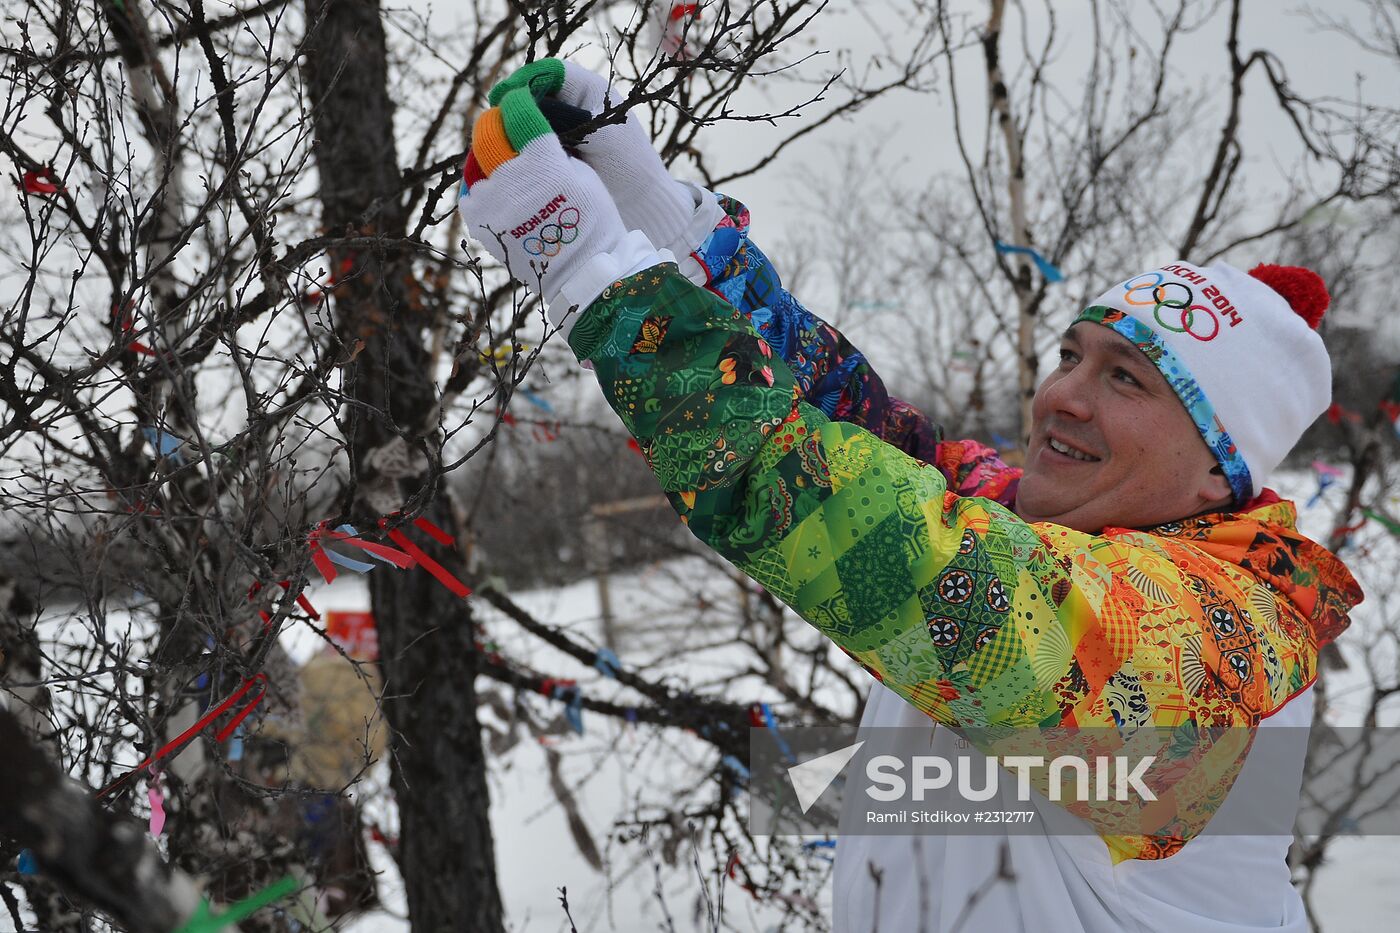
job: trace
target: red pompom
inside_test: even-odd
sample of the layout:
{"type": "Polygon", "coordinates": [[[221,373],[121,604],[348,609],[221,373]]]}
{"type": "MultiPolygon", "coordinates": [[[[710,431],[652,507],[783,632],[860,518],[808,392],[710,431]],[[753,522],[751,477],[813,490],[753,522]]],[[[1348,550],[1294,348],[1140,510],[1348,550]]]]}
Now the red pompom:
{"type": "Polygon", "coordinates": [[[474,151],[469,151],[464,165],[463,174],[463,178],[468,190],[478,182],[484,179],[486,176],[475,156],[474,151]]]}
{"type": "Polygon", "coordinates": [[[1330,303],[1330,295],[1322,278],[1315,272],[1304,267],[1261,264],[1250,270],[1249,274],[1267,285],[1284,298],[1295,312],[1299,314],[1311,328],[1316,329],[1330,303]]]}

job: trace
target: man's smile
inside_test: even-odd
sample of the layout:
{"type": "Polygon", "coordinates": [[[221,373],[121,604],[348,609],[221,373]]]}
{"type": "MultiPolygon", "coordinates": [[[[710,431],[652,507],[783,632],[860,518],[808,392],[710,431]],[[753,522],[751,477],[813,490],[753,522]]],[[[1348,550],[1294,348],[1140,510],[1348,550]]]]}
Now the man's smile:
{"type": "Polygon", "coordinates": [[[1050,451],[1076,461],[1085,462],[1098,462],[1102,459],[1068,443],[1051,436],[1047,436],[1046,446],[1050,451]]]}

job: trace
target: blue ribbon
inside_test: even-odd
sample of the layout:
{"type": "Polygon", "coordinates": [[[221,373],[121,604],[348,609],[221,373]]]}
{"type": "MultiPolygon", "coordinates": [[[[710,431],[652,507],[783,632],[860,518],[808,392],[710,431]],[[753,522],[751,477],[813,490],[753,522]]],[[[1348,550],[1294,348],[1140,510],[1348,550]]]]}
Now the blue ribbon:
{"type": "Polygon", "coordinates": [[[244,751],[243,737],[243,728],[241,723],[235,733],[230,739],[228,743],[226,755],[229,762],[237,762],[242,760],[244,751]]]}
{"type": "Polygon", "coordinates": [[[304,801],[301,808],[303,820],[307,823],[314,825],[323,822],[333,813],[333,799],[328,796],[317,798],[310,798],[304,801]]]}
{"type": "Polygon", "coordinates": [[[789,745],[780,734],[770,707],[767,703],[759,703],[766,727],[772,734],[779,749],[788,761],[795,762],[796,758],[789,745]]]}
{"type": "Polygon", "coordinates": [[[598,648],[595,658],[594,665],[602,675],[610,679],[616,679],[617,674],[620,670],[620,661],[616,654],[608,647],[598,648]]]}
{"type": "Polygon", "coordinates": [[[550,698],[565,701],[565,716],[570,725],[578,735],[584,735],[584,730],[582,720],[581,693],[576,686],[567,686],[553,685],[550,690],[550,698]]]}
{"type": "Polygon", "coordinates": [[[750,777],[750,770],[738,759],[733,755],[726,755],[722,757],[721,762],[725,766],[743,781],[748,781],[750,777]]]}
{"type": "Polygon", "coordinates": [[[366,573],[374,569],[374,565],[352,559],[328,549],[323,549],[323,551],[330,561],[356,573],[366,573]]]}
{"type": "Polygon", "coordinates": [[[38,873],[38,868],[36,860],[33,853],[30,849],[26,848],[20,851],[17,861],[16,866],[18,873],[22,875],[34,875],[38,873]]]}
{"type": "Polygon", "coordinates": [[[1063,273],[1033,248],[1020,246],[1013,246],[996,239],[995,246],[999,253],[1025,255],[1031,259],[1044,278],[1049,283],[1057,283],[1064,279],[1063,273]]]}
{"type": "Polygon", "coordinates": [[[148,441],[161,457],[167,457],[178,465],[183,464],[184,459],[180,451],[183,442],[177,437],[157,428],[148,426],[142,428],[142,432],[148,441]]]}
{"type": "Polygon", "coordinates": [[[553,408],[547,401],[535,394],[525,389],[517,389],[516,391],[532,404],[549,414],[553,414],[553,408]]]}
{"type": "Polygon", "coordinates": [[[566,718],[571,726],[578,735],[582,736],[584,732],[581,704],[582,697],[580,691],[576,688],[570,688],[565,711],[566,718]]]}
{"type": "Polygon", "coordinates": [[[1326,474],[1319,474],[1318,479],[1318,488],[1315,494],[1310,498],[1304,507],[1309,509],[1315,506],[1322,499],[1324,492],[1336,481],[1333,476],[1326,474]]]}
{"type": "MultiPolygon", "coordinates": [[[[194,683],[194,689],[198,692],[203,692],[208,690],[210,685],[210,675],[207,671],[199,674],[194,683]]],[[[205,636],[205,645],[207,650],[212,653],[216,646],[215,639],[211,636],[205,636]]],[[[207,709],[209,697],[205,697],[205,705],[203,708],[207,709]]]]}
{"type": "MultiPolygon", "coordinates": [[[[325,547],[323,551],[330,561],[353,572],[363,574],[373,570],[375,565],[347,557],[325,547]]],[[[360,537],[357,531],[352,525],[343,524],[335,530],[354,537],[360,537]]],[[[393,565],[392,561],[371,551],[365,551],[369,556],[379,561],[393,565]]]]}

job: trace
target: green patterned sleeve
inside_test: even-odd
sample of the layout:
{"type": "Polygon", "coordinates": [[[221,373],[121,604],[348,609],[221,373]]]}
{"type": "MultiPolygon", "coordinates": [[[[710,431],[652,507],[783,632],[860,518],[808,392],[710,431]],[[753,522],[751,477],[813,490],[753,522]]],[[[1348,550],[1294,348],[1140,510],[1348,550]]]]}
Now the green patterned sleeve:
{"type": "MultiPolygon", "coordinates": [[[[670,266],[660,266],[615,284],[590,308],[568,337],[578,358],[590,360],[612,406],[637,441],[677,513],[698,538],[770,590],[877,677],[932,717],[951,724],[1038,723],[1055,720],[1059,706],[1023,656],[1020,634],[1011,617],[1011,594],[1021,567],[1041,542],[1032,529],[994,501],[948,495],[945,476],[852,424],[836,422],[802,400],[792,374],[741,313],[716,296],[689,283],[670,266]]],[[[1026,609],[1021,621],[1055,622],[1054,607],[1043,601],[1026,609]]]]}

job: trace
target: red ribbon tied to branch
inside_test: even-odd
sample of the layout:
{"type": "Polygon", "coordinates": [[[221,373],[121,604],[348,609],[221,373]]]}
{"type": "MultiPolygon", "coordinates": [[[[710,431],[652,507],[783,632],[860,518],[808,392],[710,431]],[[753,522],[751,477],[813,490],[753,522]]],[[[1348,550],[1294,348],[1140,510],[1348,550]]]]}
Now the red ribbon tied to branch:
{"type": "MultiPolygon", "coordinates": [[[[396,544],[451,592],[459,597],[464,598],[471,594],[471,589],[435,561],[410,540],[401,530],[388,528],[388,519],[380,519],[380,526],[396,544]]],[[[440,544],[450,547],[455,544],[451,535],[424,517],[419,517],[412,522],[415,527],[431,536],[440,544]]]]}
{"type": "MultiPolygon", "coordinates": [[[[387,517],[378,523],[398,549],[364,540],[353,526],[344,523],[333,531],[325,521],[312,530],[309,540],[309,551],[314,565],[327,584],[339,577],[335,564],[357,573],[367,573],[375,566],[329,549],[328,545],[332,542],[357,548],[374,558],[402,569],[420,566],[456,595],[465,598],[471,590],[409,539],[400,528],[389,529],[387,517]]],[[[413,526],[427,534],[439,543],[450,547],[455,544],[452,536],[425,517],[413,519],[413,526]]]]}
{"type": "Polygon", "coordinates": [[[62,189],[52,168],[46,167],[40,169],[27,171],[22,175],[22,187],[25,194],[32,195],[53,195],[59,193],[62,189]]]}
{"type": "MultiPolygon", "coordinates": [[[[128,302],[124,309],[114,305],[112,309],[112,321],[118,328],[122,337],[127,338],[132,337],[135,331],[134,306],[133,302],[128,302]]],[[[157,355],[155,351],[139,340],[131,339],[125,349],[144,355],[153,357],[157,355]]]]}
{"type": "Polygon", "coordinates": [[[656,17],[655,22],[658,35],[657,45],[665,55],[682,61],[694,58],[700,44],[698,37],[690,35],[692,26],[698,21],[701,12],[699,3],[689,2],[673,2],[667,12],[665,5],[658,5],[657,11],[664,14],[656,17]]]}
{"type": "MultiPolygon", "coordinates": [[[[314,620],[319,621],[321,617],[304,593],[299,593],[296,598],[296,603],[314,620]]],[[[254,582],[250,588],[248,596],[249,602],[262,588],[262,583],[254,582]]],[[[265,627],[271,625],[271,616],[264,610],[260,610],[259,615],[265,627]]],[[[290,591],[290,581],[282,580],[276,584],[286,591],[290,591]]]]}
{"type": "Polygon", "coordinates": [[[252,689],[254,685],[261,684],[262,688],[215,736],[216,741],[221,742],[227,739],[244,719],[250,714],[266,693],[267,677],[260,672],[245,680],[225,701],[209,711],[190,727],[126,773],[100,790],[95,796],[100,799],[118,788],[148,766],[182,749],[185,744],[230,709],[252,689]]]}
{"type": "MultiPolygon", "coordinates": [[[[536,442],[553,442],[559,438],[562,425],[557,419],[552,421],[533,419],[526,419],[525,423],[532,425],[532,436],[536,442]]],[[[508,411],[502,411],[499,416],[502,423],[511,427],[516,427],[520,422],[518,418],[508,411]]]]}
{"type": "Polygon", "coordinates": [[[334,541],[358,548],[377,559],[403,569],[411,568],[416,560],[409,554],[390,547],[361,539],[353,526],[344,523],[334,530],[328,528],[328,522],[322,522],[312,531],[309,542],[311,559],[327,584],[339,577],[334,565],[338,564],[357,573],[364,573],[373,569],[373,565],[351,559],[341,554],[326,549],[322,543],[334,541]]]}

